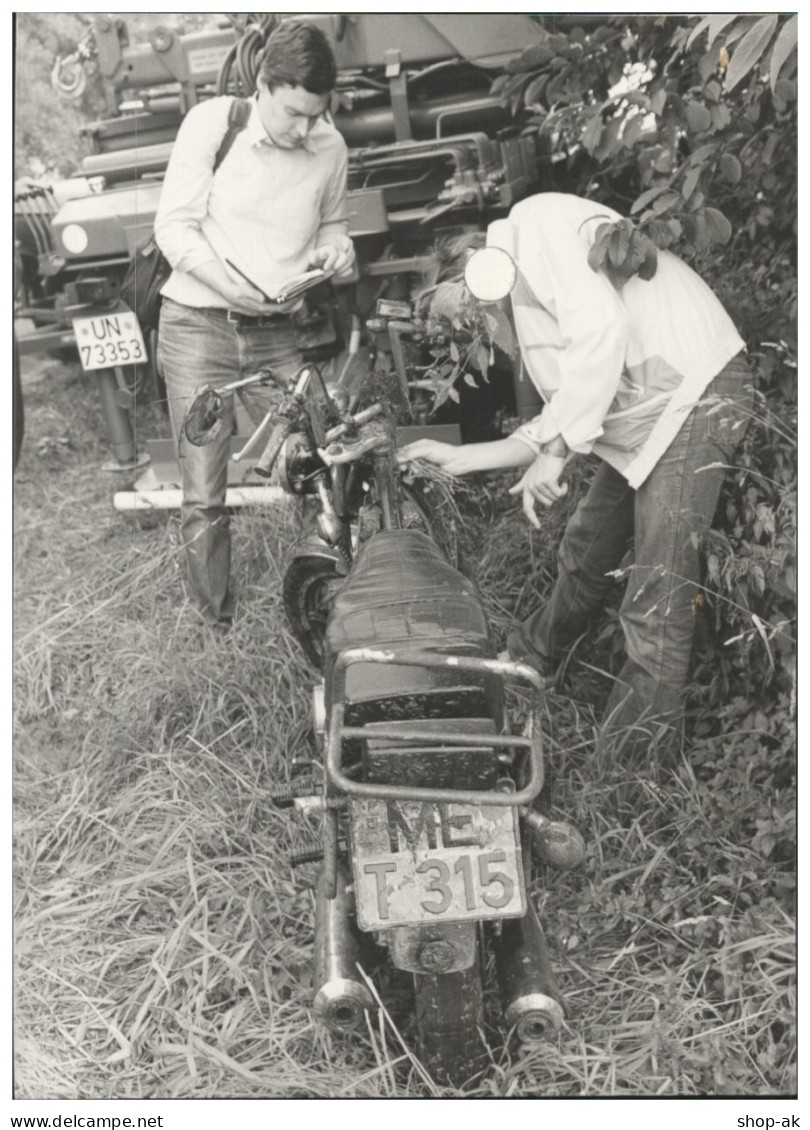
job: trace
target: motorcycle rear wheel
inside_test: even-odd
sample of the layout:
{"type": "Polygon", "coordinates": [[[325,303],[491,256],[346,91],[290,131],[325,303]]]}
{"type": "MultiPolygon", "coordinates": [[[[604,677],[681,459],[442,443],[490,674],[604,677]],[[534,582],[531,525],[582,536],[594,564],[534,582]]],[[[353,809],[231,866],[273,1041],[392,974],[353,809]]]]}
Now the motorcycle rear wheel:
{"type": "Polygon", "coordinates": [[[475,965],[464,971],[438,975],[414,974],[415,1006],[418,1052],[421,1062],[437,1085],[462,1089],[479,1078],[486,1064],[487,1058],[482,1034],[484,1014],[480,955],[477,947],[475,965]]]}

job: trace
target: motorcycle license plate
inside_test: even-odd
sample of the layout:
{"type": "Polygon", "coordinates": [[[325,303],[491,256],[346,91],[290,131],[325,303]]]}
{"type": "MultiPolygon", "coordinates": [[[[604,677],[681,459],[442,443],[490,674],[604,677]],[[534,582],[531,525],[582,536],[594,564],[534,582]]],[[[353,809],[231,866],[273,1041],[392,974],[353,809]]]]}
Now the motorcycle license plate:
{"type": "Polygon", "coordinates": [[[73,328],[82,366],[85,371],[89,371],[136,363],[146,363],[147,355],[139,322],[135,314],[127,310],[114,313],[74,319],[73,328]]]}
{"type": "Polygon", "coordinates": [[[365,931],[388,929],[398,926],[522,916],[527,912],[516,810],[512,807],[463,805],[352,799],[350,806],[350,830],[358,926],[365,931]]]}

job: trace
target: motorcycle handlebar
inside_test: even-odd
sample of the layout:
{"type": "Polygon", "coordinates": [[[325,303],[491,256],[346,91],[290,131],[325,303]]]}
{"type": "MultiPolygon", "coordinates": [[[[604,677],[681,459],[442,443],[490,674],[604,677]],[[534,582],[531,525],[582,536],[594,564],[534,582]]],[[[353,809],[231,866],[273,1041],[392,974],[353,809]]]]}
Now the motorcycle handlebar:
{"type": "Polygon", "coordinates": [[[283,447],[284,443],[291,431],[291,425],[287,420],[279,422],[275,425],[262,454],[256,463],[254,469],[257,474],[263,477],[269,478],[283,447]]]}

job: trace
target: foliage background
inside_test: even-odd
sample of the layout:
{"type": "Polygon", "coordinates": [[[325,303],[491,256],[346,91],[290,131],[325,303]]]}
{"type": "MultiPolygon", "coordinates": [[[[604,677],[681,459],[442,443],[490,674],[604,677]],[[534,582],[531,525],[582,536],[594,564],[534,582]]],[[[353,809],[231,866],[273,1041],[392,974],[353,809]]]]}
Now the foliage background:
{"type": "Polygon", "coordinates": [[[635,222],[606,230],[595,265],[624,276],[643,271],[649,246],[668,247],[690,261],[721,297],[747,343],[755,377],[757,409],[721,499],[717,527],[704,547],[707,572],[706,608],[712,612],[715,633],[703,632],[704,652],[697,672],[703,698],[713,709],[735,692],[763,704],[793,690],[795,675],[797,362],[797,15],[729,15],[703,18],[674,16],[546,17],[547,41],[527,48],[492,87],[511,108],[524,129],[548,135],[568,156],[557,172],[559,187],[608,203],[635,222]]]}

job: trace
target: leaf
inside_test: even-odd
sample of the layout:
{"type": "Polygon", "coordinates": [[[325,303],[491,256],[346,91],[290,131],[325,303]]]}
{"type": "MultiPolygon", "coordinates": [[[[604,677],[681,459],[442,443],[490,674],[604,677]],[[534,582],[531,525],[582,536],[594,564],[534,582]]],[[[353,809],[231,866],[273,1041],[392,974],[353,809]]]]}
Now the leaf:
{"type": "Polygon", "coordinates": [[[775,99],[786,103],[795,100],[797,96],[797,89],[796,85],[792,80],[786,79],[779,79],[776,83],[773,91],[775,99]]]}
{"type": "Polygon", "coordinates": [[[712,207],[707,207],[704,212],[709,233],[713,241],[725,244],[730,240],[732,233],[732,228],[731,224],[725,215],[717,209],[712,207]]]}
{"type": "Polygon", "coordinates": [[[710,47],[714,40],[720,32],[737,18],[736,14],[733,15],[709,16],[700,21],[690,34],[686,46],[688,50],[696,40],[704,31],[708,30],[707,49],[710,47]]]}
{"type": "Polygon", "coordinates": [[[668,185],[658,185],[642,193],[634,202],[630,210],[630,214],[632,215],[642,210],[664,193],[670,190],[668,185]]]}
{"type": "Polygon", "coordinates": [[[658,259],[658,250],[652,240],[647,238],[645,244],[645,255],[644,260],[638,271],[638,276],[643,280],[648,281],[653,278],[657,271],[658,259]]]}
{"type": "Polygon", "coordinates": [[[594,155],[601,162],[616,155],[621,147],[620,133],[624,122],[623,117],[613,117],[607,124],[603,131],[602,137],[594,155]]]}
{"type": "Polygon", "coordinates": [[[473,388],[477,388],[478,386],[472,374],[466,371],[463,376],[464,383],[473,388]]]}
{"type": "Polygon", "coordinates": [[[662,115],[667,99],[667,93],[666,89],[662,88],[655,93],[651,98],[650,107],[651,111],[658,116],[662,115]]]}
{"type": "Polygon", "coordinates": [[[719,145],[717,141],[712,141],[700,146],[690,154],[689,161],[689,165],[703,164],[718,151],[719,145]]]}
{"type": "Polygon", "coordinates": [[[608,241],[608,257],[611,264],[618,268],[625,264],[630,247],[632,228],[628,221],[620,221],[614,225],[608,241]]]}
{"type": "Polygon", "coordinates": [[[697,227],[695,238],[692,240],[696,249],[699,252],[707,250],[712,241],[706,216],[704,209],[694,214],[697,227]]]}
{"type": "Polygon", "coordinates": [[[683,183],[682,192],[683,197],[688,200],[692,195],[697,187],[703,169],[702,165],[694,168],[690,169],[685,178],[683,183]]]}
{"type": "Polygon", "coordinates": [[[653,205],[653,210],[656,214],[660,214],[681,203],[682,199],[680,193],[670,190],[656,199],[653,205]]]}
{"type": "Polygon", "coordinates": [[[591,155],[599,144],[603,126],[600,113],[595,113],[589,120],[582,134],[582,144],[591,155]]]}
{"type": "Polygon", "coordinates": [[[686,120],[690,130],[696,133],[704,132],[710,128],[711,124],[711,115],[705,105],[695,100],[691,100],[686,104],[685,111],[686,120]]]}
{"type": "Polygon", "coordinates": [[[735,88],[761,59],[778,25],[778,16],[770,14],[760,18],[743,37],[735,49],[725,75],[725,88],[728,93],[735,88]]]}
{"type": "Polygon", "coordinates": [[[454,362],[458,362],[459,358],[459,350],[457,345],[455,341],[451,341],[449,347],[449,353],[451,358],[454,362]]]}
{"type": "Polygon", "coordinates": [[[588,257],[588,262],[593,271],[597,271],[603,266],[613,225],[609,223],[605,223],[600,225],[597,229],[595,235],[594,243],[589,252],[588,257]]]}
{"type": "Polygon", "coordinates": [[[717,68],[717,58],[713,52],[709,52],[702,56],[698,63],[698,72],[702,81],[705,83],[715,71],[717,68]]]}
{"type": "Polygon", "coordinates": [[[463,305],[466,288],[462,282],[440,282],[436,287],[430,305],[430,316],[435,317],[446,317],[451,320],[463,305]]]}
{"type": "Polygon", "coordinates": [[[718,164],[718,169],[721,177],[730,184],[735,185],[739,183],[742,177],[742,166],[739,160],[734,154],[728,153],[724,153],[720,158],[718,164]]]}
{"type": "MultiPolygon", "coordinates": [[[[754,613],[750,613],[753,622],[759,634],[762,639],[766,649],[772,669],[774,668],[774,661],[764,622],[754,613]]],[[[761,591],[764,590],[764,575],[763,578],[763,583],[761,591]]]]}
{"type": "Polygon", "coordinates": [[[490,342],[507,355],[513,357],[515,350],[515,341],[510,319],[506,313],[496,307],[490,307],[483,313],[489,335],[490,342]]]}
{"type": "Polygon", "coordinates": [[[513,59],[506,65],[505,70],[512,74],[534,70],[549,62],[555,57],[555,52],[544,42],[532,44],[525,48],[517,58],[513,59]]]}
{"type": "Polygon", "coordinates": [[[793,15],[782,27],[774,45],[770,66],[770,80],[771,88],[775,91],[777,79],[786,61],[792,52],[796,50],[797,42],[798,15],[793,15]]]}
{"type": "Polygon", "coordinates": [[[547,84],[549,79],[549,74],[542,74],[529,84],[524,94],[524,104],[527,106],[537,103],[547,84]]]}
{"type": "Polygon", "coordinates": [[[644,115],[640,113],[634,116],[625,127],[622,136],[622,142],[625,148],[630,149],[640,137],[644,123],[644,115]]]}
{"type": "Polygon", "coordinates": [[[668,222],[661,219],[651,220],[645,227],[651,239],[657,247],[664,249],[668,248],[674,241],[675,237],[668,222]]]}
{"type": "Polygon", "coordinates": [[[728,107],[724,104],[716,104],[711,106],[710,113],[712,125],[715,131],[721,131],[729,126],[731,122],[731,113],[728,107]]]}

